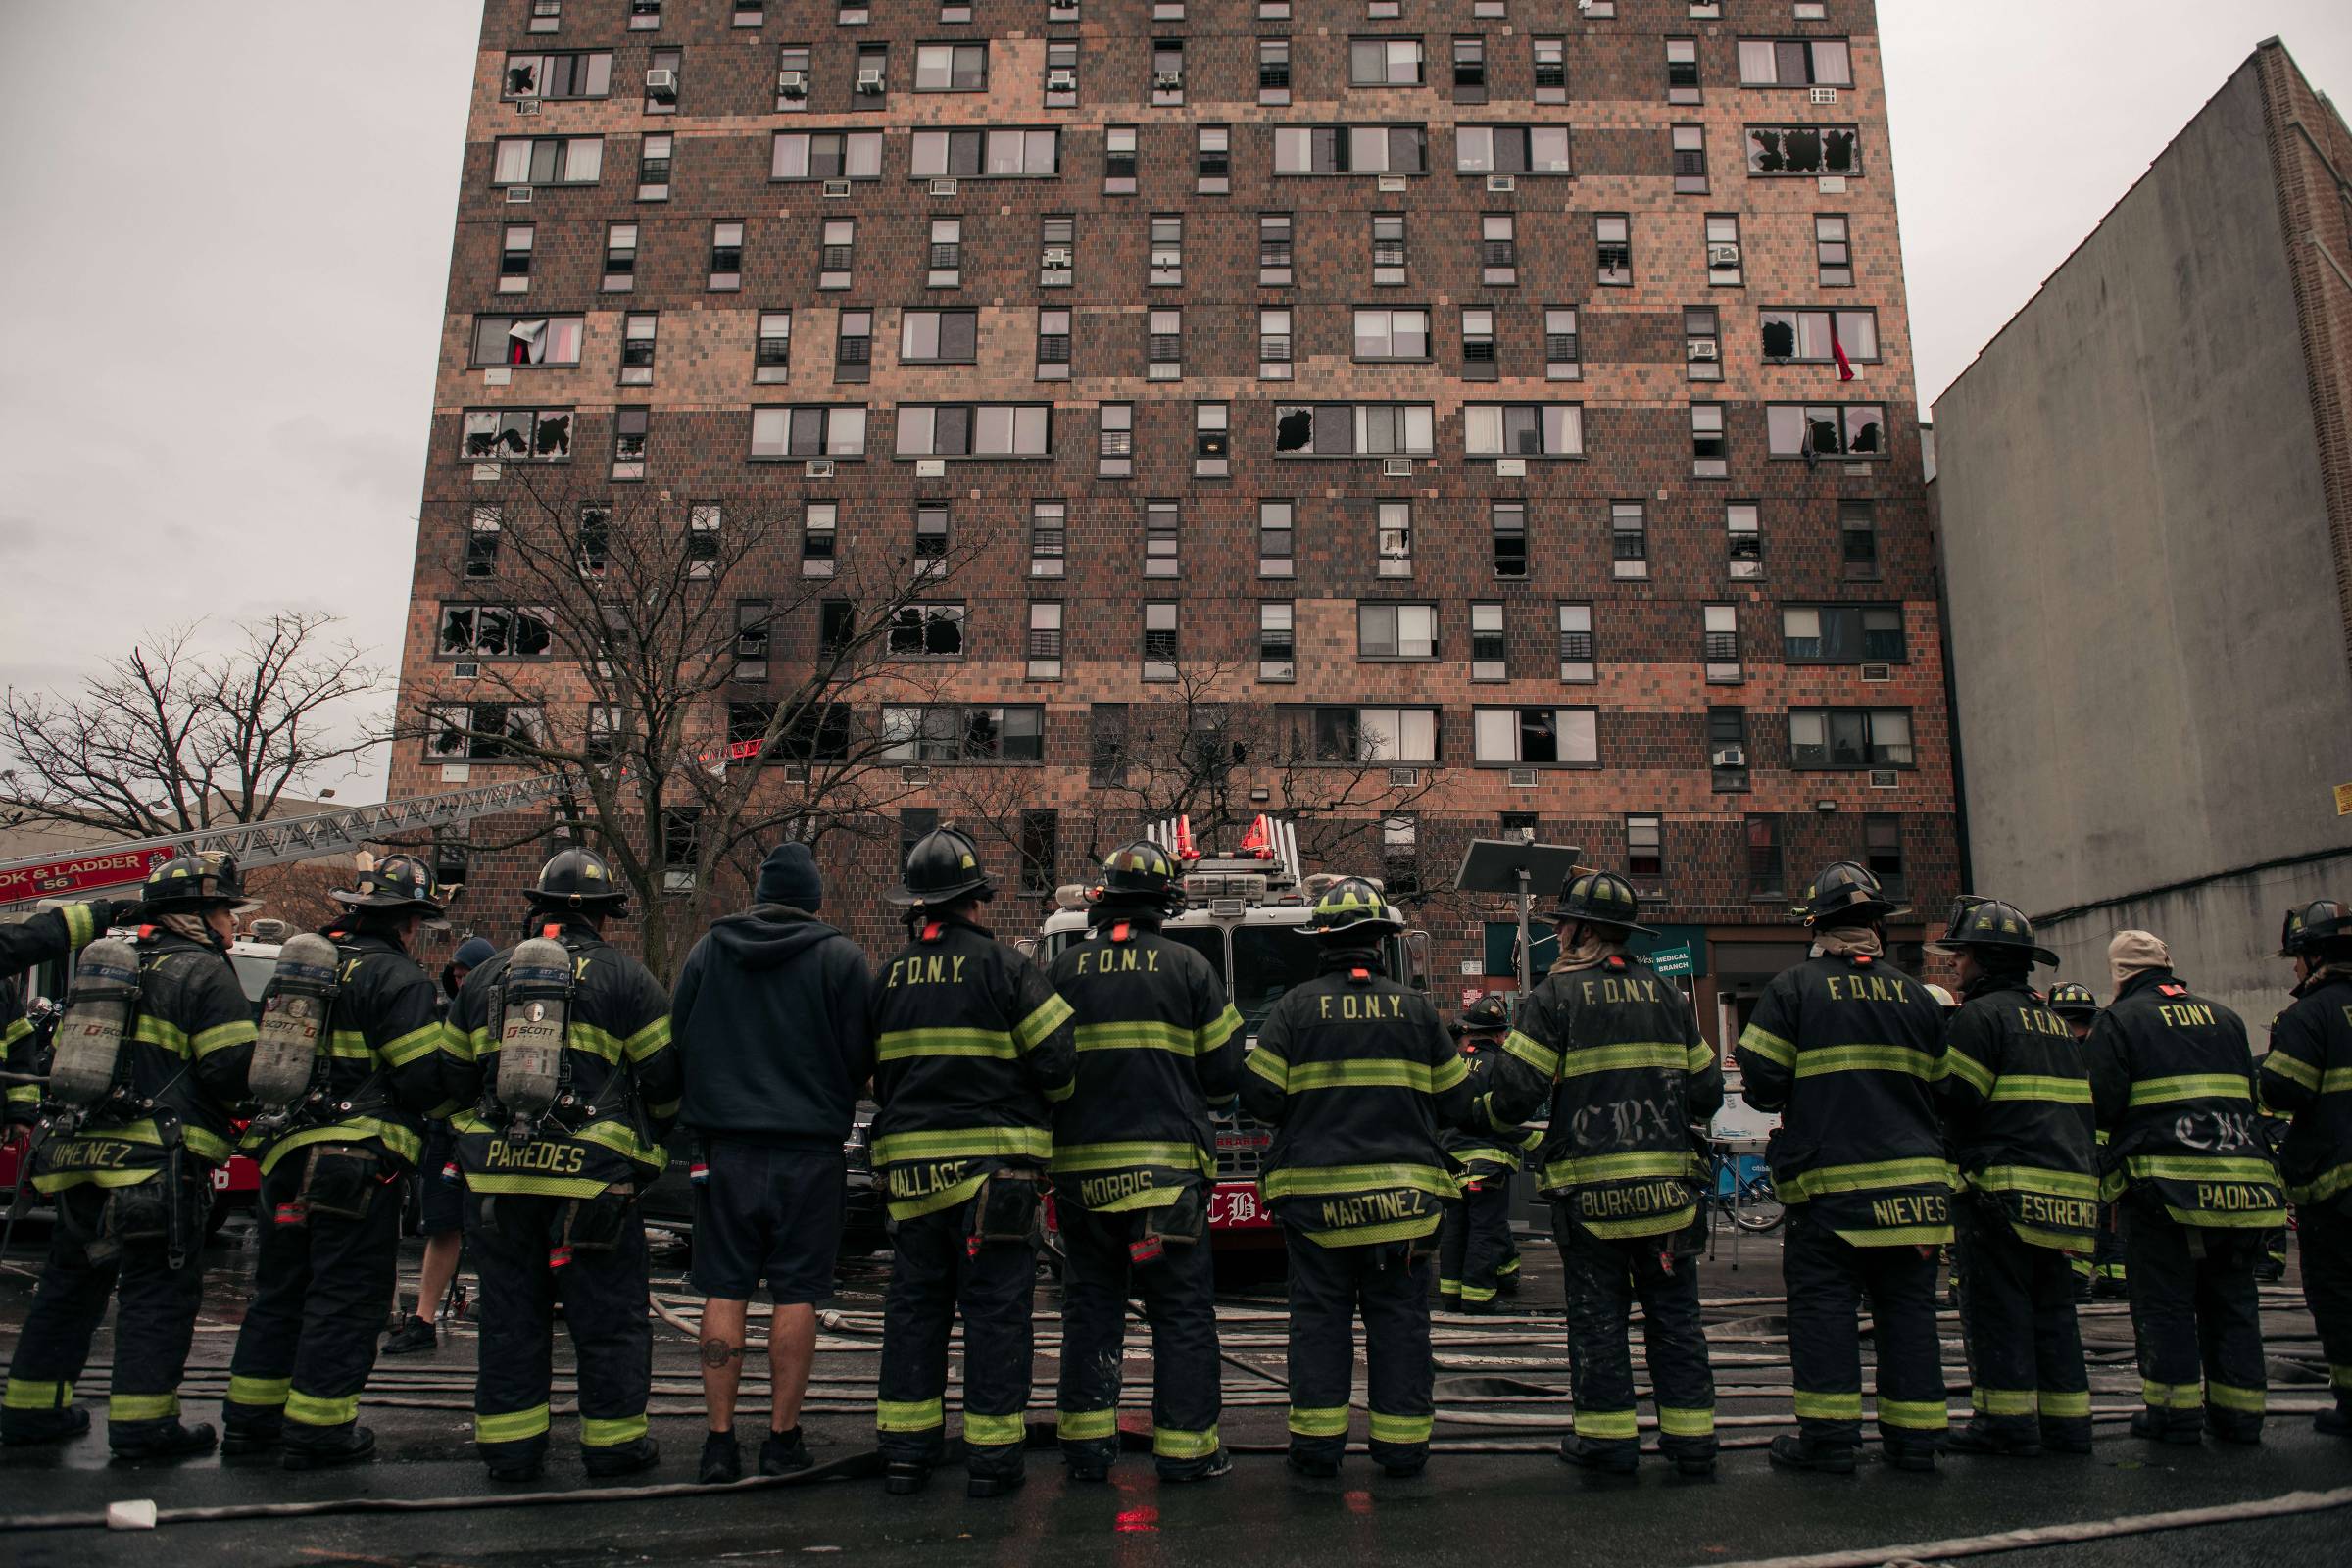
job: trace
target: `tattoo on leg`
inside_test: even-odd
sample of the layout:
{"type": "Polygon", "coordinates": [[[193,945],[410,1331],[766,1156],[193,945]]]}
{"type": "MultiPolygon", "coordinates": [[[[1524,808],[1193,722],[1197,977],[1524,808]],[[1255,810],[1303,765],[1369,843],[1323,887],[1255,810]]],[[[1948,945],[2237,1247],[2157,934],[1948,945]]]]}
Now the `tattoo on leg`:
{"type": "Polygon", "coordinates": [[[742,1346],[731,1346],[725,1341],[714,1338],[708,1338],[702,1341],[701,1355],[703,1365],[715,1369],[725,1366],[730,1360],[739,1360],[746,1354],[742,1346]]]}

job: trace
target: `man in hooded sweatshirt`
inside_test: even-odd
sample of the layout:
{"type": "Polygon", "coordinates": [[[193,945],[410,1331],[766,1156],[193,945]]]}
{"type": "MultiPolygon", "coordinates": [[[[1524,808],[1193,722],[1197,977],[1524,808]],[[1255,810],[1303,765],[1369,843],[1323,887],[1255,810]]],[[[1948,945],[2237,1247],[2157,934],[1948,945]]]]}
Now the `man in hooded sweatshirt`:
{"type": "Polygon", "coordinates": [[[694,1286],[708,1298],[700,1329],[709,1428],[698,1478],[706,1484],[732,1482],[742,1473],[734,1427],[749,1298],[764,1277],[773,1305],[768,1344],[772,1404],[770,1426],[760,1455],[760,1473],[776,1476],[811,1465],[798,1423],[815,1347],[815,1304],[830,1295],[847,1193],[844,1152],[858,1097],[874,1066],[869,969],[860,948],[817,917],[823,887],[808,848],[789,842],[772,851],[760,869],[752,908],[718,920],[687,956],[674,992],[671,1032],[686,1073],[681,1119],[704,1140],[707,1179],[698,1190],[694,1286]]]}

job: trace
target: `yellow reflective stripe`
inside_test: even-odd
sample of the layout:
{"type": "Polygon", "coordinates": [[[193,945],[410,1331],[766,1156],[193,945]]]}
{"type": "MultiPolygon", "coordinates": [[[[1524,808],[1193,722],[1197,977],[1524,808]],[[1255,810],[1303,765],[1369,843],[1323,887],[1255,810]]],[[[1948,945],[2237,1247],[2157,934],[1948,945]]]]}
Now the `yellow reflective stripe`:
{"type": "Polygon", "coordinates": [[[2200,1384],[2170,1385],[2142,1379],[2142,1401],[2152,1409],[2194,1410],[2203,1408],[2204,1391],[2200,1384]]]}
{"type": "Polygon", "coordinates": [[[1849,1071],[1876,1071],[1896,1072],[1931,1082],[1940,1076],[1936,1059],[1921,1050],[1890,1045],[1856,1044],[1807,1049],[1797,1055],[1794,1071],[1798,1079],[1849,1071]]]}
{"type": "Polygon", "coordinates": [[[1068,1100],[1074,1094],[1075,1082],[1074,1078],[1042,1091],[1043,1096],[1049,1103],[1058,1104],[1068,1100]]]}
{"type": "Polygon", "coordinates": [[[195,1035],[190,1043],[193,1055],[200,1059],[221,1050],[252,1044],[258,1038],[255,1024],[248,1018],[209,1027],[195,1035]]]}
{"type": "Polygon", "coordinates": [[[1033,1127],[1002,1127],[923,1130],[890,1134],[874,1141],[870,1155],[874,1164],[902,1163],[920,1159],[999,1156],[1046,1159],[1053,1153],[1051,1135],[1046,1129],[1033,1127]]]}
{"type": "Polygon", "coordinates": [[[594,1199],[602,1196],[611,1184],[603,1178],[546,1176],[542,1175],[502,1175],[476,1171],[466,1173],[466,1184],[468,1191],[478,1195],[528,1195],[572,1199],[594,1199]]]}
{"type": "Polygon", "coordinates": [[[155,1046],[178,1055],[189,1054],[188,1038],[184,1030],[163,1019],[147,1014],[141,1014],[136,1021],[129,1038],[138,1042],[155,1046]]]}
{"type": "Polygon", "coordinates": [[[582,1418],[580,1425],[580,1443],[583,1447],[612,1447],[632,1443],[646,1436],[649,1428],[647,1415],[640,1413],[632,1416],[613,1418],[582,1418]]]}
{"type": "Polygon", "coordinates": [[[1152,1049],[1188,1056],[1197,1054],[1197,1037],[1194,1032],[1166,1022],[1154,1020],[1135,1020],[1123,1022],[1080,1024],[1074,1032],[1076,1050],[1081,1053],[1117,1050],[1152,1049]]]}
{"type": "Polygon", "coordinates": [[[1068,1003],[1057,994],[1053,994],[1024,1019],[1015,1024],[1011,1032],[1011,1039],[1023,1054],[1032,1051],[1073,1017],[1073,1011],[1068,1003]]]}
{"type": "Polygon", "coordinates": [[[2352,1093],[2352,1067],[2329,1069],[2322,1075],[2320,1090],[2322,1094],[2352,1093]]]}
{"type": "Polygon", "coordinates": [[[336,1030],[330,1032],[321,1043],[326,1054],[335,1057],[373,1063],[374,1054],[364,1034],[356,1030],[336,1030]]]}
{"type": "Polygon", "coordinates": [[[647,1108],[654,1117],[663,1119],[673,1117],[679,1109],[682,1101],[673,1100],[668,1102],[650,1103],[647,1108]]]}
{"type": "Polygon", "coordinates": [[[1514,1028],[1505,1037],[1503,1048],[1507,1054],[1521,1060],[1547,1078],[1555,1077],[1560,1069],[1560,1058],[1557,1052],[1514,1028]]]}
{"type": "Polygon", "coordinates": [[[1963,1050],[1956,1048],[1948,1048],[1945,1056],[1947,1073],[1960,1079],[1981,1095],[1991,1096],[1993,1091],[1994,1074],[1963,1050]]]}
{"type": "Polygon", "coordinates": [[[1023,1444],[1026,1440],[1026,1418],[1020,1411],[1009,1415],[985,1415],[966,1410],[962,1415],[961,1428],[963,1439],[968,1446],[1000,1446],[1023,1444]]]}
{"type": "Polygon", "coordinates": [[[1200,1170],[1204,1174],[1214,1173],[1214,1157],[1192,1143],[1135,1141],[1078,1145],[1054,1144],[1050,1166],[1055,1173],[1070,1173],[1148,1166],[1160,1166],[1200,1170]]]}
{"type": "Polygon", "coordinates": [[[479,1029],[469,1032],[445,1021],[441,1031],[439,1046],[444,1053],[463,1062],[474,1062],[479,1051],[486,1049],[487,1030],[479,1029]]]}
{"type": "Polygon", "coordinates": [[[1742,1031],[1738,1044],[1738,1049],[1759,1055],[1785,1068],[1793,1064],[1797,1054],[1795,1045],[1751,1023],[1742,1031]]]}
{"type": "MultiPolygon", "coordinates": [[[[2337,1391],[2352,1391],[2352,1365],[2330,1363],[2329,1368],[2329,1377],[2330,1387],[2337,1391]]],[[[70,1385],[67,1390],[67,1395],[70,1399],[71,1390],[70,1385]]]]}
{"type": "Polygon", "coordinates": [[[1345,1195],[1389,1188],[1407,1188],[1448,1199],[1458,1197],[1458,1184],[1451,1174],[1436,1166],[1396,1163],[1348,1166],[1286,1167],[1266,1174],[1260,1181],[1262,1195],[1269,1200],[1282,1197],[1345,1195]]]}
{"type": "Polygon", "coordinates": [[[2169,1179],[2194,1182],[2232,1179],[2268,1184],[2276,1180],[2276,1170],[2268,1160],[2249,1156],[2177,1154],[2173,1155],[2128,1155],[2124,1165],[2132,1176],[2146,1179],[2169,1179]]]}
{"type": "Polygon", "coordinates": [[[0,1407],[16,1410],[33,1411],[61,1409],[71,1404],[73,1397],[73,1384],[61,1381],[29,1381],[11,1377],[7,1381],[4,1395],[0,1395],[0,1407]]]}
{"type": "Polygon", "coordinates": [[[1279,1091],[1288,1093],[1287,1062],[1274,1049],[1261,1045],[1248,1054],[1247,1068],[1271,1084],[1279,1091]]]}
{"type": "Polygon", "coordinates": [[[1687,1048],[1678,1043],[1644,1042],[1625,1042],[1588,1049],[1569,1049],[1561,1057],[1560,1076],[1569,1078],[1616,1070],[1634,1070],[1653,1068],[1682,1070],[1687,1062],[1687,1048]]]}
{"type": "Polygon", "coordinates": [[[1115,1436],[1117,1429],[1116,1410],[1111,1408],[1084,1411],[1056,1410],[1056,1434],[1060,1440],[1068,1442],[1098,1441],[1115,1436]]]}
{"type": "Polygon", "coordinates": [[[1876,1229],[1834,1229],[1834,1234],[1850,1245],[1861,1248],[1909,1245],[1914,1246],[1938,1246],[1951,1244],[1955,1239],[1953,1226],[1946,1224],[1876,1229]]]}
{"type": "Polygon", "coordinates": [[[921,1432],[944,1426],[944,1403],[941,1397],[935,1396],[925,1400],[907,1401],[878,1401],[876,1408],[876,1427],[879,1432],[921,1432]]]}
{"type": "Polygon", "coordinates": [[[2039,1414],[2045,1418],[2060,1419],[2087,1418],[2091,1412],[2090,1396],[2087,1390],[2076,1391],[2056,1391],[2042,1390],[2037,1393],[2039,1414]]]}
{"type": "Polygon", "coordinates": [[[2019,1416],[2035,1414],[2037,1405],[2035,1390],[2016,1390],[1976,1387],[1971,1390],[1972,1408],[1992,1416],[2019,1416]]]}
{"type": "Polygon", "coordinates": [[[1989,1097],[1994,1102],[2034,1102],[2086,1104],[2093,1102],[2088,1079],[2056,1075],[2005,1074],[1999,1078],[1989,1097]]]}
{"type": "Polygon", "coordinates": [[[369,1138],[378,1139],[388,1151],[412,1166],[421,1157],[422,1138],[415,1131],[401,1124],[374,1118],[356,1117],[328,1125],[309,1128],[281,1137],[270,1145],[260,1163],[265,1176],[274,1169],[287,1153],[320,1142],[356,1142],[369,1138]]]}
{"type": "Polygon", "coordinates": [[[1348,1428],[1349,1413],[1347,1406],[1329,1407],[1301,1407],[1294,1404],[1289,1407],[1287,1425],[1290,1432],[1298,1436],[1322,1438],[1346,1436],[1348,1428]]]}
{"type": "Polygon", "coordinates": [[[2250,1089],[2246,1078],[2233,1074],[2187,1074],[2145,1079],[2132,1083],[2128,1104],[2132,1107],[2205,1098],[2250,1100],[2250,1089]]]}
{"type": "Polygon", "coordinates": [[[1860,1391],[1824,1393],[1796,1390],[1793,1396],[1794,1414],[1801,1419],[1858,1421],[1863,1413],[1860,1391]]]}
{"type": "Polygon", "coordinates": [[[2299,1203],[2325,1202],[2346,1190],[2352,1190],[2352,1160],[2324,1170],[2309,1183],[2288,1187],[2287,1192],[2290,1199],[2299,1203]]]}
{"type": "Polygon", "coordinates": [[[1461,1082],[1467,1069],[1457,1056],[1450,1062],[1450,1077],[1442,1068],[1435,1071],[1425,1062],[1354,1058],[1336,1061],[1292,1064],[1288,1071],[1287,1088],[1292,1094],[1333,1089],[1396,1088],[1432,1094],[1461,1082]]]}
{"type": "Polygon", "coordinates": [[[1712,1406],[1697,1408],[1679,1408],[1660,1405],[1657,1409],[1660,1434],[1671,1437],[1703,1437],[1712,1435],[1715,1429],[1715,1412],[1712,1406]]]}
{"type": "Polygon", "coordinates": [[[2260,1388],[2248,1389],[2207,1380],[2206,1396],[2211,1405],[2241,1413],[2261,1415],[2266,1412],[2267,1391],[2260,1388]]]}
{"type": "Polygon", "coordinates": [[[1702,1042],[1689,1047],[1684,1064],[1686,1072],[1700,1073],[1716,1063],[1716,1053],[1712,1047],[1702,1042]]]}
{"type": "Polygon", "coordinates": [[[338,1426],[356,1420],[360,1401],[357,1394],[336,1397],[325,1397],[290,1391],[285,1402],[285,1419],[299,1424],[322,1427],[338,1426]]]}
{"type": "Polygon", "coordinates": [[[2319,1090],[2323,1076],[2322,1069],[2318,1066],[2304,1061],[2281,1049],[2274,1049],[2262,1058],[2261,1067],[2262,1072],[2275,1073],[2281,1078],[2310,1090],[2319,1090]]]}
{"type": "Polygon", "coordinates": [[[1433,1093],[1444,1093],[1462,1084],[1468,1077],[1467,1062],[1459,1056],[1450,1054],[1431,1072],[1431,1088],[1433,1093]]]}
{"type": "Polygon", "coordinates": [[[1201,1431],[1164,1428],[1155,1426],[1153,1430],[1153,1454],[1159,1458],[1185,1460],[1207,1458],[1217,1451],[1220,1443],[1217,1425],[1213,1425],[1201,1431]]]}
{"type": "Polygon", "coordinates": [[[381,1049],[381,1054],[388,1066],[401,1067],[429,1054],[438,1049],[444,1030],[436,1022],[406,1033],[385,1044],[381,1049]]]}
{"type": "Polygon", "coordinates": [[[1228,1004],[1217,1018],[1196,1033],[1196,1054],[1205,1054],[1221,1048],[1236,1033],[1244,1028],[1244,1020],[1236,1008],[1228,1004]]]}
{"type": "Polygon", "coordinates": [[[475,1413],[475,1441],[483,1445],[520,1441],[543,1435],[549,1430],[550,1406],[543,1402],[536,1406],[518,1411],[493,1414],[475,1413]]]}
{"type": "Polygon", "coordinates": [[[2060,1197],[2094,1200],[2098,1197],[2098,1179],[2091,1174],[2020,1165],[1989,1166],[1969,1178],[1970,1184],[1982,1190],[1994,1191],[2026,1191],[2060,1197]]]}
{"type": "Polygon", "coordinates": [[[1949,1425],[1946,1404],[1940,1399],[1933,1401],[1909,1401],[1889,1399],[1882,1396],[1877,1401],[1877,1417],[1882,1424],[1911,1430],[1943,1430],[1949,1425]]]}
{"type": "Polygon", "coordinates": [[[623,1053],[631,1063],[640,1063],[666,1047],[671,1043],[670,1019],[663,1013],[628,1037],[623,1044],[623,1053]]]}
{"type": "MultiPolygon", "coordinates": [[[[70,1142],[114,1140],[160,1148],[163,1140],[154,1120],[148,1119],[116,1127],[86,1127],[70,1142]]],[[[210,1130],[192,1123],[182,1123],[180,1133],[185,1147],[203,1158],[216,1163],[227,1159],[234,1152],[234,1147],[228,1140],[210,1130]]],[[[130,1178],[134,1182],[153,1172],[151,1168],[130,1178]]],[[[99,1174],[119,1175],[122,1172],[106,1171],[99,1174]]]]}
{"type": "Polygon", "coordinates": [[[1405,1445],[1422,1444],[1430,1440],[1435,1418],[1429,1415],[1411,1416],[1392,1415],[1373,1410],[1369,1415],[1370,1438],[1373,1442],[1405,1445]]]}
{"type": "Polygon", "coordinates": [[[1459,1294],[1466,1302],[1484,1302],[1493,1301],[1498,1293],[1496,1288],[1472,1286],[1465,1282],[1459,1286],[1459,1294]]]}
{"type": "Polygon", "coordinates": [[[37,1104],[40,1098],[40,1089],[33,1085],[15,1085],[8,1088],[6,1095],[6,1102],[11,1104],[37,1104]]]}
{"type": "Polygon", "coordinates": [[[93,912],[87,904],[71,904],[61,909],[70,949],[77,951],[88,943],[96,933],[93,912]]]}
{"type": "Polygon", "coordinates": [[[1807,1198],[1826,1193],[1860,1192],[1879,1188],[1937,1184],[1948,1187],[1956,1183],[1956,1167],[1946,1160],[1923,1157],[1827,1167],[1798,1173],[1777,1185],[1783,1200],[1807,1198]]]}
{"type": "Polygon", "coordinates": [[[929,1057],[983,1057],[1016,1060],[1018,1053],[1012,1036],[1005,1032],[964,1027],[928,1027],[886,1033],[877,1042],[877,1059],[885,1061],[929,1057]]]}
{"type": "Polygon", "coordinates": [[[29,1037],[32,1032],[30,1024],[25,1018],[19,1016],[8,1021],[4,1028],[0,1028],[0,1047],[12,1047],[21,1040],[29,1037]]]}
{"type": "Polygon", "coordinates": [[[639,1164],[660,1170],[667,1164],[666,1152],[660,1146],[647,1144],[627,1125],[619,1122],[601,1120],[584,1125],[570,1135],[575,1142],[604,1147],[639,1164]]]}
{"type": "Polygon", "coordinates": [[[1439,1230],[1442,1216],[1432,1212],[1424,1218],[1402,1220],[1377,1225],[1320,1230],[1303,1230],[1302,1234],[1309,1240],[1326,1247],[1347,1247],[1369,1246],[1427,1237],[1439,1230]]]}
{"type": "Polygon", "coordinates": [[[1638,1438],[1638,1418],[1635,1410],[1630,1408],[1617,1411],[1591,1410],[1580,1406],[1574,1410],[1574,1430],[1580,1436],[1606,1441],[1629,1441],[1638,1438]]]}
{"type": "Polygon", "coordinates": [[[624,1053],[624,1045],[619,1037],[600,1027],[574,1019],[568,1023],[565,1035],[565,1048],[598,1057],[611,1064],[618,1064],[624,1053]]]}
{"type": "Polygon", "coordinates": [[[936,1190],[918,1199],[889,1200],[886,1205],[890,1219],[901,1221],[955,1207],[973,1198],[979,1191],[986,1178],[985,1172],[969,1176],[948,1187],[936,1190]]]}
{"type": "Polygon", "coordinates": [[[1680,1177],[1691,1174],[1691,1155],[1687,1152],[1633,1152],[1566,1158],[1546,1164],[1544,1174],[1547,1181],[1581,1183],[1646,1177],[1680,1177]]]}
{"type": "Polygon", "coordinates": [[[180,1408],[178,1396],[175,1392],[162,1395],[111,1395],[109,1400],[109,1423],[162,1420],[176,1416],[180,1408]]]}
{"type": "Polygon", "coordinates": [[[226,1402],[261,1407],[272,1407],[286,1404],[291,1391],[291,1378],[262,1378],[231,1374],[226,1402]]]}

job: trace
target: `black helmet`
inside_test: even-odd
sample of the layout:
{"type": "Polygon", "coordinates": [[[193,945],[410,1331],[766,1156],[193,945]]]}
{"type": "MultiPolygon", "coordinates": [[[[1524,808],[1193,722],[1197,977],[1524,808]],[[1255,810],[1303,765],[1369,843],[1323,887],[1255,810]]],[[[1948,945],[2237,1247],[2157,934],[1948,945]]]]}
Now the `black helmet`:
{"type": "Polygon", "coordinates": [[[416,856],[394,855],[368,870],[362,871],[351,890],[330,890],[328,898],[349,907],[385,909],[416,908],[431,916],[443,913],[444,904],[433,896],[436,891],[429,868],[416,856]]]}
{"type": "Polygon", "coordinates": [[[2311,956],[2328,944],[2352,942],[2352,912],[2339,901],[2318,900],[2288,911],[2282,924],[2280,957],[2311,956]]]}
{"type": "Polygon", "coordinates": [[[1963,894],[1953,902],[1945,932],[1934,946],[1939,951],[1975,949],[1990,952],[2024,953],[2034,962],[2055,966],[2060,960],[2054,953],[2035,944],[2033,922],[2013,906],[1994,900],[1963,894]]]}
{"type": "Polygon", "coordinates": [[[1655,935],[1652,929],[1636,923],[1639,906],[1635,888],[1626,878],[1608,871],[1586,871],[1575,873],[1563,884],[1558,906],[1549,917],[1557,923],[1580,922],[1655,935]]]}
{"type": "Polygon", "coordinates": [[[535,885],[524,895],[533,906],[541,908],[568,908],[617,912],[627,898],[626,890],[616,881],[607,860],[594,850],[574,846],[558,853],[545,863],[535,885]]]}
{"type": "Polygon", "coordinates": [[[957,829],[944,826],[935,828],[916,841],[906,857],[901,890],[885,896],[891,904],[904,906],[945,905],[972,895],[985,901],[994,895],[994,883],[980,864],[975,841],[957,829]]]}
{"type": "Polygon", "coordinates": [[[143,886],[141,903],[149,912],[199,911],[213,907],[236,906],[244,901],[240,871],[233,857],[198,855],[176,857],[152,868],[143,886]]]}
{"type": "Polygon", "coordinates": [[[1456,1027],[1458,1033],[1486,1032],[1507,1029],[1510,1023],[1509,1007],[1501,995],[1488,992],[1462,1008],[1456,1027]]]}
{"type": "Polygon", "coordinates": [[[1333,939],[1370,937],[1402,931],[1404,920],[1371,882],[1360,877],[1347,877],[1327,888],[1315,903],[1309,922],[1300,929],[1310,936],[1333,939]]]}
{"type": "Polygon", "coordinates": [[[2080,983],[2068,981],[2054,984],[2048,992],[2046,1005],[2050,1010],[2070,1019],[2095,1017],[2098,1007],[2093,992],[2080,983]]]}
{"type": "Polygon", "coordinates": [[[1886,898],[1880,881],[1867,867],[1851,861],[1837,861],[1822,870],[1808,886],[1798,912],[1807,924],[1819,926],[1839,918],[1877,920],[1906,911],[1886,898]]]}
{"type": "Polygon", "coordinates": [[[1174,863],[1160,847],[1149,840],[1135,840],[1113,851],[1102,862],[1102,877],[1099,897],[1105,903],[1139,904],[1174,913],[1185,907],[1185,898],[1174,863]]]}

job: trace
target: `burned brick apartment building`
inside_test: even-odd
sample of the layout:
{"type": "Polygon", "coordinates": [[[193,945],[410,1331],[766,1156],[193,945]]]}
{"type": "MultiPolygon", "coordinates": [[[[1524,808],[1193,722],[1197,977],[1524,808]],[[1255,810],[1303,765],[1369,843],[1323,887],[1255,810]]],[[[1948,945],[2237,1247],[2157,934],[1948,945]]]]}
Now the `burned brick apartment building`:
{"type": "MultiPolygon", "coordinates": [[[[395,793],[432,793],[532,767],[516,751],[630,722],[582,672],[624,650],[580,647],[516,564],[515,493],[574,517],[581,574],[601,573],[618,513],[667,516],[730,631],[697,734],[760,796],[806,790],[807,757],[870,744],[862,826],[822,836],[835,918],[879,951],[899,839],[940,816],[973,826],[1006,885],[994,915],[1002,935],[1033,929],[1056,886],[1171,803],[1221,838],[1260,809],[1298,819],[1310,867],[1384,873],[1430,932],[1441,992],[1509,972],[1506,911],[1448,888],[1466,841],[1528,831],[1633,874],[1667,941],[1690,946],[1703,1006],[1732,1008],[1799,951],[1787,905],[1826,858],[1865,858],[1922,909],[1940,909],[1958,879],[1942,663],[1875,12],[1864,0],[488,0],[479,45],[425,474],[403,698],[421,725],[395,761],[395,793]],[[778,745],[729,750],[858,613],[861,594],[891,628],[832,714],[778,745]],[[1153,794],[1160,745],[1215,759],[1189,794],[1153,794]]],[[[548,846],[544,812],[439,846],[487,930],[548,846]]],[[[729,906],[741,883],[674,874],[672,899],[729,906]]],[[[687,865],[698,826],[687,808],[658,841],[687,865]]]]}

